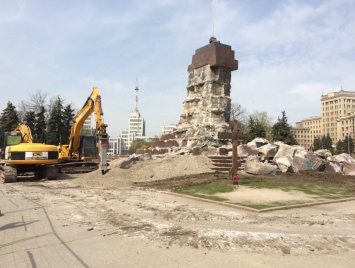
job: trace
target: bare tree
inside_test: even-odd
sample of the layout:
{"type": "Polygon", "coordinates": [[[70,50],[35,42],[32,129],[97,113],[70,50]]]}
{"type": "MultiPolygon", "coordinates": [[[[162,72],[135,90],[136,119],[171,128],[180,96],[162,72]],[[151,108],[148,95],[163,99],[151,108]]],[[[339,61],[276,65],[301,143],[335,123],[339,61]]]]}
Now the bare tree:
{"type": "Polygon", "coordinates": [[[22,100],[18,105],[18,112],[20,121],[22,122],[26,113],[26,112],[31,111],[38,113],[41,111],[41,107],[45,107],[46,105],[47,93],[44,93],[37,89],[36,93],[29,93],[29,98],[26,100],[22,100]]]}
{"type": "Polygon", "coordinates": [[[36,112],[36,113],[40,112],[41,108],[41,107],[45,106],[46,100],[48,95],[47,93],[43,93],[39,90],[37,90],[36,93],[32,94],[30,92],[29,96],[29,100],[27,103],[28,109],[36,112]]]}
{"type": "Polygon", "coordinates": [[[230,116],[230,120],[236,120],[240,123],[239,128],[241,133],[245,133],[247,129],[248,121],[248,113],[246,108],[242,107],[242,105],[238,103],[231,103],[231,109],[230,116]]]}

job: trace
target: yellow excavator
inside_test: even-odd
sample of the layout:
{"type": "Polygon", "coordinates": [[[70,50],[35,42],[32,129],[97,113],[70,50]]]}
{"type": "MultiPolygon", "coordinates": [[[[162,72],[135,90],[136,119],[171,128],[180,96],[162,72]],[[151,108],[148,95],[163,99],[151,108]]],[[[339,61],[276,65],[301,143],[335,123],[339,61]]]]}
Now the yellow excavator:
{"type": "Polygon", "coordinates": [[[58,163],[58,150],[57,146],[39,143],[33,143],[31,132],[29,127],[20,123],[13,131],[4,133],[4,140],[1,149],[0,172],[4,183],[17,181],[17,175],[27,175],[34,173],[36,177],[42,178],[55,179],[57,175],[57,169],[51,164],[58,163]]]}
{"type": "Polygon", "coordinates": [[[59,168],[59,173],[69,173],[88,172],[97,169],[99,163],[99,166],[103,175],[107,170],[108,135],[106,131],[107,126],[103,121],[103,111],[101,101],[101,96],[97,87],[94,87],[92,92],[79,112],[75,116],[71,129],[68,145],[59,145],[59,164],[55,165],[59,168]],[[94,113],[96,124],[96,136],[80,135],[84,122],[93,112],[94,113]]]}

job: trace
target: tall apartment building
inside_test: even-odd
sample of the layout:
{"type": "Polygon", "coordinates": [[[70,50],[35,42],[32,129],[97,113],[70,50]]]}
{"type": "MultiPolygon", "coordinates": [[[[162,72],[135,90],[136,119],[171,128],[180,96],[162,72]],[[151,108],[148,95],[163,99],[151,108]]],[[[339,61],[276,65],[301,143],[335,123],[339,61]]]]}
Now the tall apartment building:
{"type": "Polygon", "coordinates": [[[333,92],[321,96],[322,110],[322,117],[323,123],[322,127],[323,135],[329,134],[334,144],[346,136],[345,132],[349,134],[354,139],[354,132],[349,130],[350,125],[344,128],[344,124],[350,120],[350,118],[355,118],[350,114],[355,111],[355,92],[349,91],[343,91],[341,88],[333,92]],[[339,127],[339,133],[337,132],[339,127]],[[347,119],[344,118],[347,117],[347,119]]]}
{"type": "Polygon", "coordinates": [[[146,139],[145,134],[145,121],[143,117],[142,118],[138,108],[138,93],[139,89],[138,87],[138,83],[137,81],[135,90],[136,92],[136,106],[134,111],[129,113],[130,114],[128,122],[128,129],[122,130],[120,136],[122,140],[122,145],[120,150],[121,154],[128,154],[128,151],[133,141],[137,139],[146,139]]]}
{"type": "Polygon", "coordinates": [[[131,112],[130,111],[130,116],[128,122],[128,129],[123,130],[121,131],[122,145],[122,154],[127,154],[130,147],[133,141],[137,139],[145,139],[145,121],[143,117],[142,118],[138,110],[135,111],[131,112]]]}
{"type": "Polygon", "coordinates": [[[296,124],[291,130],[298,143],[309,150],[313,142],[316,137],[321,137],[329,134],[334,144],[348,136],[355,138],[355,92],[351,91],[345,91],[341,89],[338,89],[333,92],[321,96],[321,101],[322,111],[321,116],[307,118],[296,124]]]}

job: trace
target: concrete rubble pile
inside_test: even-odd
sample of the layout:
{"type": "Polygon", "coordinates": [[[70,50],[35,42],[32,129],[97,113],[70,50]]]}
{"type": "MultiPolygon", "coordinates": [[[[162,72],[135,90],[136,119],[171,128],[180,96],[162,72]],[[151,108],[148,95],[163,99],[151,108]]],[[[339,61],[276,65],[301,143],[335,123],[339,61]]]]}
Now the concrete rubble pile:
{"type": "Polygon", "coordinates": [[[297,145],[293,146],[288,145],[281,142],[270,143],[266,143],[255,142],[261,139],[257,139],[247,144],[238,146],[238,156],[247,158],[244,167],[244,172],[256,175],[265,174],[274,175],[278,170],[284,173],[297,173],[301,171],[325,171],[335,173],[340,173],[346,175],[355,175],[355,160],[348,154],[344,153],[337,155],[332,155],[329,150],[320,150],[313,152],[306,151],[302,146],[297,145]]]}

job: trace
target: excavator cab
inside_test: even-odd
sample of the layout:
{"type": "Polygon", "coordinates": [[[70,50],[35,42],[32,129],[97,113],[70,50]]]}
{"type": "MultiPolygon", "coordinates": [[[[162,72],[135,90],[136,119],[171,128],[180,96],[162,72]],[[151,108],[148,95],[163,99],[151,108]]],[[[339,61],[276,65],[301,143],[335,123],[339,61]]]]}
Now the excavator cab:
{"type": "Polygon", "coordinates": [[[13,132],[4,132],[4,137],[3,144],[1,148],[1,159],[5,159],[5,155],[6,147],[16,145],[22,143],[23,140],[22,135],[20,132],[16,131],[11,131],[13,132]]]}
{"type": "Polygon", "coordinates": [[[16,131],[11,131],[13,132],[5,132],[4,135],[4,143],[5,147],[7,146],[16,145],[22,142],[22,136],[20,132],[16,131]]]}
{"type": "Polygon", "coordinates": [[[96,159],[98,157],[97,146],[97,140],[95,136],[86,135],[82,135],[80,136],[79,149],[79,159],[88,160],[96,159]]]}

